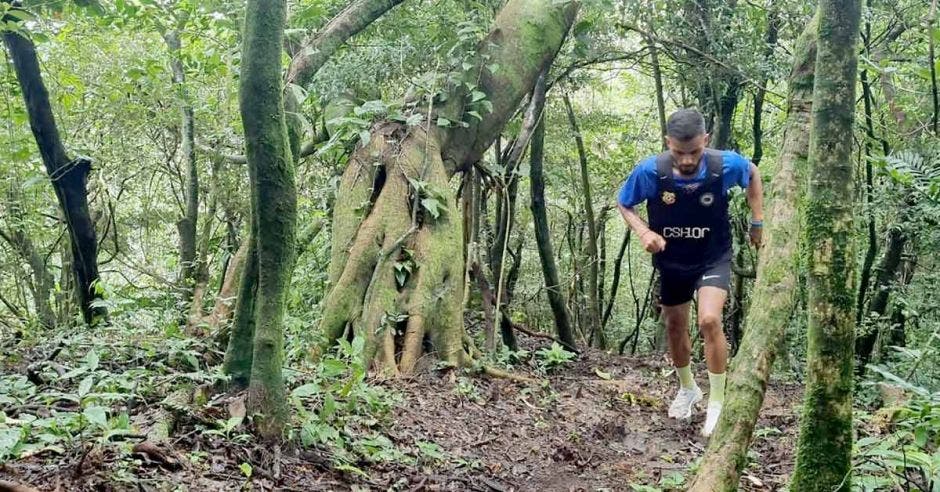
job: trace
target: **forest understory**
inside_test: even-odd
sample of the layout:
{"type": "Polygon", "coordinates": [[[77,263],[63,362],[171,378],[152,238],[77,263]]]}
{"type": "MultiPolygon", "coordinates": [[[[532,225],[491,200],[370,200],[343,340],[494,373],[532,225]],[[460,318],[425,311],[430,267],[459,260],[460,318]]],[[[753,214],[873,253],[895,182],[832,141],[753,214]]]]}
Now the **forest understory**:
{"type": "MultiPolygon", "coordinates": [[[[38,436],[31,452],[0,467],[0,490],[170,490],[547,490],[685,490],[691,467],[703,453],[707,441],[698,434],[705,414],[701,405],[691,421],[677,421],[665,415],[675,389],[675,376],[668,361],[658,356],[622,357],[591,349],[545,374],[544,359],[532,355],[512,366],[513,373],[534,379],[531,384],[423,365],[413,378],[385,382],[348,379],[340,382],[357,386],[343,400],[340,389],[333,403],[337,408],[333,417],[322,415],[329,388],[314,389],[323,373],[296,374],[292,402],[331,425],[312,432],[341,434],[345,450],[328,437],[304,447],[297,441],[278,450],[257,442],[248,433],[243,394],[206,395],[205,400],[173,409],[178,422],[171,437],[160,445],[147,440],[148,431],[167,413],[160,387],[184,379],[209,381],[211,375],[185,366],[206,364],[195,352],[202,342],[179,338],[166,345],[171,354],[156,354],[159,339],[113,342],[90,367],[89,349],[80,336],[70,340],[47,340],[22,350],[23,358],[3,371],[28,380],[43,381],[18,400],[14,391],[0,406],[15,421],[38,417],[32,431],[38,436]],[[71,441],[62,437],[69,416],[85,415],[71,441]],[[100,422],[89,409],[102,408],[109,417],[100,422]],[[133,375],[144,372],[163,375],[136,381],[133,375]],[[372,411],[377,405],[371,397],[390,404],[386,410],[372,411]],[[159,355],[180,363],[179,367],[166,366],[159,355]],[[371,389],[380,392],[364,397],[356,393],[371,389]],[[40,425],[59,419],[59,427],[40,425]]],[[[740,490],[780,490],[792,470],[800,385],[774,381],[769,390],[740,490]]],[[[545,349],[545,340],[522,336],[523,354],[545,349]]],[[[698,382],[707,389],[707,378],[698,382]]]]}

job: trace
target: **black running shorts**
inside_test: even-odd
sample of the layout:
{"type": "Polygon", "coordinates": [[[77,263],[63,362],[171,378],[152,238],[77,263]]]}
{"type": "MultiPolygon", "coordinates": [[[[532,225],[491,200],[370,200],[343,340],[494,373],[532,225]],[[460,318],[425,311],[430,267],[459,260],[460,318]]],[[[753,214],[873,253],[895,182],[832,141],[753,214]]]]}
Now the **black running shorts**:
{"type": "Polygon", "coordinates": [[[675,306],[691,301],[695,291],[704,286],[713,286],[729,291],[731,276],[731,260],[730,255],[726,255],[719,260],[698,269],[673,270],[669,269],[661,269],[661,305],[666,306],[675,306]]]}

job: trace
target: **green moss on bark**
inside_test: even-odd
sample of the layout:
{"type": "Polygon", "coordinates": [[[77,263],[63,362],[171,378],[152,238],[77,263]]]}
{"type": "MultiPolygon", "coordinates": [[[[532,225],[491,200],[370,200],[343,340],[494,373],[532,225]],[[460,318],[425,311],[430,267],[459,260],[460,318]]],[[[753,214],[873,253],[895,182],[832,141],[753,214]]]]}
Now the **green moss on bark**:
{"type": "Polygon", "coordinates": [[[857,0],[823,0],[819,6],[819,28],[814,89],[813,130],[810,146],[810,185],[805,220],[808,269],[809,313],[807,362],[807,379],[796,464],[791,491],[817,491],[850,490],[854,338],[855,258],[852,236],[854,231],[854,186],[852,152],[857,59],[856,46],[859,32],[860,4],[857,0]]]}
{"type": "Polygon", "coordinates": [[[240,108],[246,139],[246,150],[251,186],[251,200],[255,234],[251,238],[256,248],[257,274],[257,289],[254,304],[254,334],[248,400],[249,411],[257,415],[255,422],[260,436],[270,439],[280,439],[288,415],[285,390],[281,372],[283,364],[283,342],[282,321],[294,257],[296,209],[293,162],[286,124],[282,94],[281,57],[286,11],[286,1],[248,0],[243,45],[239,96],[240,108]]]}
{"type": "Polygon", "coordinates": [[[790,76],[787,119],[783,147],[777,171],[768,190],[769,196],[766,217],[765,245],[760,255],[757,279],[745,322],[745,332],[740,349],[732,364],[727,385],[727,394],[721,420],[712,437],[697,476],[690,490],[698,492],[737,490],[740,473],[746,465],[748,448],[762,403],[777,350],[782,345],[784,334],[796,302],[798,247],[792,237],[800,231],[799,197],[802,193],[809,146],[816,36],[815,20],[806,29],[797,42],[793,71],[790,76]]]}

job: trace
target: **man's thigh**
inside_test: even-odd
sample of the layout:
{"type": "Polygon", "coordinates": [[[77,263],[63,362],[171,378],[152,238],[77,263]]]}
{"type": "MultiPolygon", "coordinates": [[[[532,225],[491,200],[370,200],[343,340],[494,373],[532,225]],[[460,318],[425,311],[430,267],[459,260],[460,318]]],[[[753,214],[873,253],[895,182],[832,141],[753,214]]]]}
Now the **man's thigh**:
{"type": "Polygon", "coordinates": [[[666,269],[660,269],[661,278],[660,291],[660,303],[664,310],[673,307],[679,307],[684,305],[688,308],[687,304],[692,300],[696,288],[697,276],[681,271],[674,271],[666,269]]]}

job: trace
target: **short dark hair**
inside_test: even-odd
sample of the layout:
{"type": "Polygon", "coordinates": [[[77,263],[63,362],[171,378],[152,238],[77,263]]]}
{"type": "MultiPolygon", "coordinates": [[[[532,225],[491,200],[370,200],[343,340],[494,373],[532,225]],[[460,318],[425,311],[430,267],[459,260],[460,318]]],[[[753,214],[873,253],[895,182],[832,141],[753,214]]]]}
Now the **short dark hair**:
{"type": "Polygon", "coordinates": [[[700,112],[695,109],[688,108],[678,110],[671,114],[668,119],[666,127],[666,132],[668,136],[681,141],[687,141],[698,136],[706,133],[704,118],[700,112]]]}

